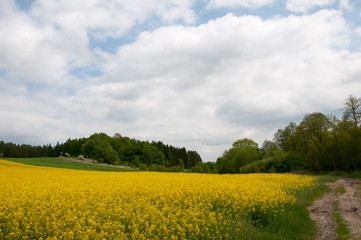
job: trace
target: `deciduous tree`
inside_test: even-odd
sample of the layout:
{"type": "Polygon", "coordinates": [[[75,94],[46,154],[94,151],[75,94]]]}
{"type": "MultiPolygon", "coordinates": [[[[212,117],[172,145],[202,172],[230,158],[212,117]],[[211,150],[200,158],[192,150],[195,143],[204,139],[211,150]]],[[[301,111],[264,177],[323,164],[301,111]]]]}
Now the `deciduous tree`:
{"type": "Polygon", "coordinates": [[[344,112],[343,116],[344,120],[350,121],[354,123],[357,126],[359,126],[361,122],[361,98],[358,98],[351,95],[349,95],[349,97],[345,100],[344,105],[344,112]]]}

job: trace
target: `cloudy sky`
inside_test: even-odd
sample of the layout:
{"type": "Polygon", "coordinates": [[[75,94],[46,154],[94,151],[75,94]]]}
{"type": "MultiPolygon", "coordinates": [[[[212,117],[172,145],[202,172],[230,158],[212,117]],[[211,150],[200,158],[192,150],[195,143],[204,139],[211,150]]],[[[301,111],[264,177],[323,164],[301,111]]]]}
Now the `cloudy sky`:
{"type": "Polygon", "coordinates": [[[361,98],[361,1],[354,0],[115,0],[0,0],[0,141],[41,145],[51,143],[62,142],[69,138],[87,137],[96,132],[104,132],[111,136],[116,133],[142,140],[159,140],[172,145],[198,151],[205,161],[214,161],[238,139],[248,137],[261,144],[266,139],[271,140],[276,130],[284,127],[291,121],[298,123],[306,113],[319,112],[340,116],[344,99],[350,94],[361,98]]]}

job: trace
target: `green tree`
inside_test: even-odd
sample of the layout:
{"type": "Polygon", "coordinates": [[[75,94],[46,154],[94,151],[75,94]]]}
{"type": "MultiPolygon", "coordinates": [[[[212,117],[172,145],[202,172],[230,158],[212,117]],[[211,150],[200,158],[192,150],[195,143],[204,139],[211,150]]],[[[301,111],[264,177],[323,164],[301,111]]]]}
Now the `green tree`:
{"type": "Polygon", "coordinates": [[[310,114],[306,114],[302,121],[296,128],[296,136],[297,142],[296,151],[300,153],[305,156],[307,155],[309,148],[309,143],[312,138],[317,138],[320,143],[322,143],[324,135],[329,131],[332,125],[330,118],[323,114],[318,112],[310,114]]]}
{"type": "Polygon", "coordinates": [[[133,165],[135,167],[139,167],[141,163],[140,158],[138,155],[135,155],[133,158],[132,162],[131,160],[131,165],[133,165]]]}
{"type": "Polygon", "coordinates": [[[220,173],[239,173],[241,167],[246,165],[252,162],[259,160],[261,156],[259,148],[257,143],[250,139],[245,138],[240,140],[235,141],[230,149],[224,152],[223,156],[217,160],[217,167],[220,173]]]}
{"type": "Polygon", "coordinates": [[[114,150],[111,143],[112,143],[112,138],[103,133],[99,133],[101,134],[93,134],[85,144],[83,144],[81,149],[83,154],[89,157],[97,160],[100,162],[105,162],[113,164],[119,164],[120,160],[117,151],[114,150]]]}
{"type": "Polygon", "coordinates": [[[191,168],[191,172],[196,173],[209,173],[210,169],[209,171],[209,168],[205,168],[204,164],[200,162],[198,163],[194,166],[191,168]]]}
{"type": "Polygon", "coordinates": [[[281,150],[275,142],[267,140],[265,140],[262,145],[261,149],[260,150],[263,158],[267,157],[271,157],[278,153],[277,152],[281,151],[281,150]]]}
{"type": "MultiPolygon", "coordinates": [[[[233,173],[232,164],[231,166],[232,162],[228,159],[223,158],[225,157],[218,157],[216,162],[217,170],[218,168],[218,173],[222,174],[229,173],[233,173]]],[[[226,152],[225,150],[225,153],[222,155],[224,156],[226,152]]]]}
{"type": "Polygon", "coordinates": [[[344,169],[348,171],[355,170],[360,170],[361,168],[361,128],[359,127],[355,127],[346,131],[342,140],[342,151],[343,163],[344,169]]]}
{"type": "Polygon", "coordinates": [[[146,164],[149,166],[152,164],[160,165],[164,165],[165,161],[165,158],[164,153],[159,150],[156,146],[152,145],[148,142],[146,142],[144,141],[137,144],[138,154],[140,157],[140,161],[146,164]]]}
{"type": "Polygon", "coordinates": [[[2,153],[2,156],[0,157],[6,157],[5,153],[6,149],[6,145],[4,141],[0,141],[0,153],[2,153]]]}
{"type": "Polygon", "coordinates": [[[283,129],[278,129],[276,133],[274,134],[274,138],[273,140],[278,146],[280,148],[284,151],[294,151],[296,148],[296,127],[297,127],[296,123],[292,122],[290,124],[283,129]]]}
{"type": "Polygon", "coordinates": [[[183,164],[185,169],[189,169],[193,166],[195,166],[197,162],[202,162],[202,160],[199,154],[195,151],[187,151],[184,147],[182,148],[177,148],[173,146],[169,145],[166,145],[159,141],[157,142],[152,142],[151,144],[156,147],[163,153],[165,157],[165,161],[164,165],[168,167],[173,166],[179,166],[183,164]]]}
{"type": "Polygon", "coordinates": [[[207,162],[204,164],[207,164],[209,169],[210,169],[210,172],[213,173],[218,173],[217,164],[214,162],[207,162]]]}
{"type": "Polygon", "coordinates": [[[233,167],[235,173],[239,173],[241,167],[245,166],[250,163],[254,162],[261,159],[260,152],[258,148],[254,147],[246,147],[246,148],[239,150],[235,157],[234,157],[232,161],[233,167]]]}
{"type": "Polygon", "coordinates": [[[258,148],[258,144],[252,140],[247,138],[246,138],[239,140],[235,141],[232,145],[233,148],[240,149],[244,149],[249,147],[254,148],[258,148]]]}

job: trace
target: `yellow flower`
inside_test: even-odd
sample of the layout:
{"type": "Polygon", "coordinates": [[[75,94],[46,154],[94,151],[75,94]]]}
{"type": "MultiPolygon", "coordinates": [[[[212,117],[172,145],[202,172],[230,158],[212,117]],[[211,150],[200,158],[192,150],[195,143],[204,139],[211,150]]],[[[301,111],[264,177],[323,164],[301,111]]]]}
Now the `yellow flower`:
{"type": "Polygon", "coordinates": [[[121,173],[73,170],[31,166],[0,160],[0,239],[70,239],[230,239],[229,230],[242,233],[242,221],[260,223],[282,211],[295,202],[294,194],[301,189],[312,186],[316,179],[314,177],[283,174],[214,175],[178,173],[132,172],[121,173]]]}

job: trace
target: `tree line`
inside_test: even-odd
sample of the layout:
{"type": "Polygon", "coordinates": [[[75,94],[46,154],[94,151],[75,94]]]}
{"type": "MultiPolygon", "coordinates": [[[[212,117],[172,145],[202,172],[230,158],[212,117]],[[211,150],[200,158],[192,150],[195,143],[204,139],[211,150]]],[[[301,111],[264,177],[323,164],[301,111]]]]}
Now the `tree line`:
{"type": "Polygon", "coordinates": [[[292,122],[283,128],[276,131],[273,140],[265,140],[260,148],[254,140],[246,138],[235,141],[230,149],[224,151],[223,155],[214,162],[203,162],[199,154],[195,151],[188,151],[184,148],[179,148],[164,144],[160,141],[154,142],[141,141],[122,136],[118,133],[111,137],[103,133],[96,133],[87,138],[69,139],[63,143],[54,145],[34,146],[24,144],[20,145],[0,141],[0,157],[54,157],[64,155],[75,157],[81,155],[103,162],[118,165],[130,165],[144,170],[161,171],[182,171],[189,168],[191,172],[210,173],[242,173],[265,172],[284,172],[304,170],[311,171],[346,171],[361,170],[361,98],[350,96],[344,102],[344,110],[342,118],[317,112],[306,114],[299,124],[292,122]]]}
{"type": "Polygon", "coordinates": [[[343,115],[340,120],[335,116],[317,112],[305,115],[302,121],[298,124],[292,122],[282,129],[277,130],[272,141],[265,140],[260,148],[257,143],[250,139],[245,138],[234,142],[231,148],[225,151],[222,156],[218,158],[216,164],[217,172],[222,173],[242,173],[265,172],[285,172],[303,170],[320,172],[321,171],[348,171],[361,170],[361,98],[357,98],[353,96],[349,96],[344,102],[343,115]]]}
{"type": "Polygon", "coordinates": [[[35,146],[24,144],[16,144],[9,142],[0,141],[0,157],[10,158],[53,157],[61,156],[76,157],[84,157],[94,159],[98,161],[116,165],[128,165],[145,169],[158,170],[170,170],[166,168],[176,171],[183,171],[184,168],[189,169],[195,166],[198,162],[202,162],[200,155],[195,151],[187,151],[184,147],[180,148],[165,144],[161,141],[155,142],[141,141],[127,137],[123,137],[118,132],[111,137],[104,133],[96,133],[87,138],[81,138],[69,139],[63,143],[57,143],[54,147],[50,144],[42,146],[35,146]]]}

